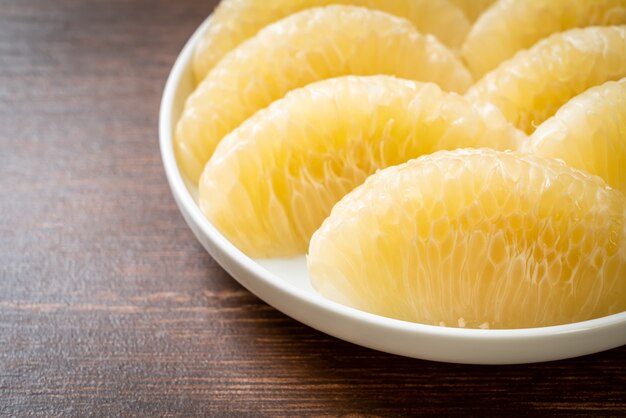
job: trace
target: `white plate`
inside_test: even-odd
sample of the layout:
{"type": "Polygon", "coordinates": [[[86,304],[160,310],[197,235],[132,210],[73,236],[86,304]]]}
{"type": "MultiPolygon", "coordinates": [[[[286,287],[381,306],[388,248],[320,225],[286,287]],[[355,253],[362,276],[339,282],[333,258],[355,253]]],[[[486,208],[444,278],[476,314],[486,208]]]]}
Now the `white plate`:
{"type": "Polygon", "coordinates": [[[208,18],[189,40],[179,56],[169,76],[161,103],[159,127],[161,153],[167,177],[175,199],[186,221],[204,247],[223,268],[241,284],[260,298],[280,311],[309,326],[344,340],[381,351],[417,358],[450,362],[484,364],[502,364],[536,362],[568,358],[605,350],[626,344],[626,312],[579,323],[542,328],[507,330],[489,330],[449,328],[417,324],[387,318],[359,311],[324,299],[313,290],[308,280],[304,257],[293,260],[255,260],[246,256],[221,235],[201,213],[196,203],[194,186],[187,187],[178,169],[173,150],[173,132],[186,98],[192,90],[191,58],[193,49],[208,26],[208,18]]]}

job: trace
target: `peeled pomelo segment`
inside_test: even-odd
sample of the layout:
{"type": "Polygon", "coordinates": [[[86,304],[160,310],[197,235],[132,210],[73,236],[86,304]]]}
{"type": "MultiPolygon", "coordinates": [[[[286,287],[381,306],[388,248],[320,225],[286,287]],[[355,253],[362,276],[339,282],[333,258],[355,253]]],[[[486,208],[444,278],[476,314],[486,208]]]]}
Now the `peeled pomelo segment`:
{"type": "Polygon", "coordinates": [[[590,89],[569,101],[552,117],[539,126],[528,141],[524,141],[521,149],[543,156],[561,159],[570,165],[601,177],[612,187],[626,193],[626,78],[619,81],[612,81],[590,89]]]}
{"type": "Polygon", "coordinates": [[[468,71],[454,54],[434,38],[420,35],[409,21],[379,11],[347,6],[330,6],[325,8],[309,9],[291,16],[264,29],[254,37],[234,50],[217,65],[187,100],[183,114],[177,125],[175,140],[175,151],[181,169],[193,182],[197,182],[202,169],[223,137],[260,109],[265,107],[291,90],[319,80],[350,74],[361,75],[388,74],[410,79],[436,82],[446,90],[464,91],[472,81],[468,71]]]}
{"type": "Polygon", "coordinates": [[[500,0],[482,14],[472,27],[462,46],[462,55],[475,78],[479,78],[513,56],[519,51],[530,47],[540,40],[552,34],[579,27],[617,25],[626,23],[626,0],[500,0]]]}
{"type": "Polygon", "coordinates": [[[540,42],[528,50],[519,52],[514,58],[501,64],[498,68],[487,74],[467,91],[465,96],[470,100],[477,103],[490,103],[498,107],[509,121],[527,133],[532,133],[538,125],[551,116],[568,100],[590,88],[608,81],[621,79],[626,76],[626,26],[614,26],[610,27],[593,27],[573,30],[554,35],[540,42]]]}
{"type": "Polygon", "coordinates": [[[439,152],[379,171],[341,200],[311,239],[308,256],[309,275],[314,288],[327,298],[358,309],[388,317],[431,325],[478,328],[520,328],[549,326],[592,319],[626,310],[626,196],[608,187],[601,179],[570,167],[557,160],[486,149],[460,150],[439,152]]]}
{"type": "Polygon", "coordinates": [[[386,76],[356,77],[349,76],[319,82],[291,92],[287,96],[254,115],[222,141],[204,170],[199,186],[199,205],[204,214],[233,244],[251,257],[286,257],[305,253],[310,238],[339,199],[380,168],[401,163],[411,158],[441,149],[487,146],[513,150],[527,137],[503,119],[499,112],[481,113],[461,96],[444,92],[434,84],[409,81],[386,76]]]}
{"type": "Polygon", "coordinates": [[[411,22],[421,33],[434,35],[443,43],[452,48],[459,48],[470,28],[469,22],[462,11],[446,0],[282,0],[223,0],[216,9],[210,19],[209,27],[196,48],[193,60],[194,74],[198,83],[229,52],[247,39],[253,36],[264,27],[292,14],[308,8],[337,4],[360,6],[379,10],[405,18],[411,22]]]}
{"type": "Polygon", "coordinates": [[[461,9],[469,21],[472,22],[476,21],[496,0],[449,0],[452,4],[461,9]]]}

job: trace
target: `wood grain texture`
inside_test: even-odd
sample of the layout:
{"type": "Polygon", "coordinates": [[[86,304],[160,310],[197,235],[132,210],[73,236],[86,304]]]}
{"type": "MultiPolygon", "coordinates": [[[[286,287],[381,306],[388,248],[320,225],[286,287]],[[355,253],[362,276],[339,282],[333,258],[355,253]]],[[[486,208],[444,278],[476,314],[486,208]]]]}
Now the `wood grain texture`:
{"type": "Polygon", "coordinates": [[[229,277],[201,248],[179,214],[165,180],[157,146],[157,111],[167,73],[185,40],[213,8],[215,0],[0,0],[0,416],[303,416],[445,414],[500,415],[573,414],[626,415],[626,347],[572,360],[521,366],[487,367],[433,363],[383,354],[334,339],[299,324],[258,300],[229,277]]]}

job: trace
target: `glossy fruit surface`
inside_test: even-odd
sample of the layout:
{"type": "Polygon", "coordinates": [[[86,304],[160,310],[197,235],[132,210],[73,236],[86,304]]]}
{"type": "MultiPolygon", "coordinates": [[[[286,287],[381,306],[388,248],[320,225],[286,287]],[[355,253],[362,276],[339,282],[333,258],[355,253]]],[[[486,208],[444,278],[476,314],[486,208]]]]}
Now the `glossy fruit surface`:
{"type": "Polygon", "coordinates": [[[448,0],[453,4],[463,11],[466,16],[470,22],[475,22],[488,8],[494,4],[496,0],[448,0]]]}
{"type": "Polygon", "coordinates": [[[559,158],[570,165],[601,177],[612,187],[626,194],[626,78],[616,82],[609,82],[590,89],[569,101],[552,117],[543,123],[533,134],[529,140],[523,142],[523,150],[547,157],[559,158]]]}
{"type": "Polygon", "coordinates": [[[532,47],[536,42],[553,34],[575,28],[594,26],[621,25],[626,23],[626,0],[500,0],[484,13],[473,25],[462,46],[462,56],[475,77],[479,78],[513,56],[519,51],[532,47]]]}
{"type": "Polygon", "coordinates": [[[626,26],[612,26],[576,29],[554,35],[540,42],[528,50],[522,51],[485,76],[470,88],[466,95],[471,101],[492,103],[500,109],[508,120],[527,133],[531,133],[545,120],[552,115],[566,102],[589,88],[611,80],[618,80],[626,76],[626,26]]]}
{"type": "MultiPolygon", "coordinates": [[[[471,26],[463,11],[447,0],[262,0],[222,0],[212,16],[209,27],[197,47],[194,56],[194,72],[196,80],[200,82],[213,67],[230,51],[268,25],[305,9],[335,4],[359,6],[383,11],[409,20],[421,33],[434,35],[443,43],[452,48],[459,48],[471,26]]],[[[473,10],[479,6],[473,6],[468,10],[473,10]]],[[[485,0],[476,0],[481,4],[485,0]]]]}
{"type": "Polygon", "coordinates": [[[294,89],[319,80],[345,75],[367,75],[386,74],[414,80],[437,82],[443,89],[464,92],[471,82],[469,72],[453,53],[434,38],[421,35],[409,21],[375,10],[346,6],[329,6],[323,8],[309,9],[290,16],[264,29],[253,38],[237,48],[216,66],[187,100],[183,114],[177,125],[175,145],[178,161],[185,174],[195,183],[220,140],[253,114],[294,89]]]}
{"type": "Polygon", "coordinates": [[[224,139],[207,165],[200,180],[199,203],[204,214],[227,238],[248,255],[255,257],[291,256],[305,253],[310,238],[339,199],[380,168],[401,163],[415,157],[442,149],[489,146],[504,149],[514,149],[524,136],[504,120],[499,113],[482,114],[461,96],[444,92],[433,83],[421,83],[384,76],[345,77],[322,81],[294,91],[256,114],[224,139]]]}
{"type": "Polygon", "coordinates": [[[378,172],[340,201],[311,240],[308,257],[311,284],[325,297],[361,310],[389,317],[427,324],[455,327],[491,328],[515,328],[538,327],[581,321],[626,310],[626,195],[607,187],[601,179],[572,168],[556,160],[485,149],[439,152],[378,172]]]}

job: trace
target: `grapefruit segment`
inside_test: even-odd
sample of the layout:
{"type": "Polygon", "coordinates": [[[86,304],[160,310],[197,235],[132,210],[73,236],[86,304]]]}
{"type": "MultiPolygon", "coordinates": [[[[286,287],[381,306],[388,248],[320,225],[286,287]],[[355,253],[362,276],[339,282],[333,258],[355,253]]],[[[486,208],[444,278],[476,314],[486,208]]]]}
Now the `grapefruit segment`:
{"type": "Polygon", "coordinates": [[[462,54],[474,77],[479,78],[513,56],[520,50],[529,48],[540,40],[552,34],[579,27],[617,25],[626,23],[626,0],[500,0],[484,13],[473,25],[462,46],[462,54]]]}
{"type": "Polygon", "coordinates": [[[175,140],[175,151],[181,169],[193,182],[197,182],[202,169],[221,139],[258,110],[265,107],[291,90],[319,80],[344,75],[363,75],[386,74],[411,79],[436,82],[447,90],[464,91],[472,81],[469,72],[454,54],[434,38],[421,35],[409,21],[378,11],[348,6],[330,6],[325,8],[309,9],[288,17],[264,29],[254,37],[234,50],[216,66],[187,100],[183,114],[177,125],[175,140]]]}
{"type": "Polygon", "coordinates": [[[422,33],[435,35],[441,42],[452,48],[459,48],[470,28],[469,22],[462,11],[446,0],[277,0],[222,0],[211,17],[208,29],[199,43],[194,53],[193,66],[196,79],[199,83],[217,63],[229,52],[247,39],[253,36],[264,27],[285,17],[308,8],[337,4],[360,6],[375,9],[406,18],[422,33]]]}
{"type": "Polygon", "coordinates": [[[557,160],[486,149],[460,150],[434,153],[378,172],[342,199],[311,239],[308,256],[309,273],[312,284],[325,297],[358,309],[393,318],[426,324],[478,328],[520,328],[549,326],[592,319],[626,310],[626,196],[608,187],[601,179],[570,167],[557,160]]]}
{"type": "Polygon", "coordinates": [[[601,177],[612,187],[626,194],[626,78],[619,81],[612,81],[590,89],[569,101],[552,117],[544,122],[533,134],[529,140],[523,143],[522,150],[540,155],[561,159],[570,165],[601,177]]]}
{"type": "Polygon", "coordinates": [[[311,235],[319,226],[337,201],[379,168],[401,163],[409,159],[441,149],[488,146],[504,149],[515,149],[525,136],[506,122],[498,112],[482,114],[459,95],[444,92],[434,84],[409,81],[386,76],[354,77],[349,76],[319,82],[294,91],[253,116],[224,139],[207,165],[200,180],[199,205],[206,216],[228,239],[244,252],[253,257],[294,256],[305,252],[311,235]]]}
{"type": "Polygon", "coordinates": [[[576,29],[554,35],[540,42],[530,49],[520,52],[513,58],[501,64],[498,68],[487,74],[467,91],[466,97],[476,103],[490,103],[498,107],[507,119],[519,128],[530,133],[571,98],[594,86],[612,80],[617,80],[626,76],[626,26],[611,26],[576,29]]]}

